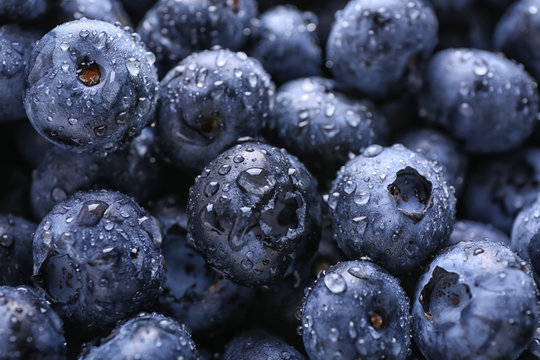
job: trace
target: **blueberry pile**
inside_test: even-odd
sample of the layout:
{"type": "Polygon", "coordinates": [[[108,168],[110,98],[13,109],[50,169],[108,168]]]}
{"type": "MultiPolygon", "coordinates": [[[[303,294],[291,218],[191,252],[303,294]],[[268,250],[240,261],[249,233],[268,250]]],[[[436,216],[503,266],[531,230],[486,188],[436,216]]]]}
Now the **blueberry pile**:
{"type": "Polygon", "coordinates": [[[540,0],[0,0],[0,360],[509,360],[540,360],[540,100],[540,0]]]}

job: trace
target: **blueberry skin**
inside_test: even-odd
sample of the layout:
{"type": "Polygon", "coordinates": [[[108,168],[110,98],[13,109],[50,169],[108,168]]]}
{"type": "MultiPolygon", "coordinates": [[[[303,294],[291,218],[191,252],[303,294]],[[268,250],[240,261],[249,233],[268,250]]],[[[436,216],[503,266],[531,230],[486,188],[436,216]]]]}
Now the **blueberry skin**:
{"type": "Polygon", "coordinates": [[[146,45],[157,56],[160,75],[164,75],[181,60],[192,53],[210,48],[215,45],[234,50],[240,50],[246,42],[251,31],[251,22],[257,14],[257,2],[253,0],[161,0],[148,11],[138,26],[137,31],[146,45]]]}
{"type": "Polygon", "coordinates": [[[311,76],[320,75],[322,66],[322,55],[316,33],[318,19],[315,14],[308,12],[302,12],[292,5],[276,7],[264,13],[253,30],[254,34],[253,39],[254,44],[250,52],[252,56],[260,60],[265,69],[271,74],[274,81],[281,83],[297,78],[311,76]]]}
{"type": "Polygon", "coordinates": [[[177,214],[173,214],[170,207],[168,212],[163,212],[164,208],[162,206],[160,215],[156,215],[168,232],[165,236],[161,247],[165,262],[166,279],[163,292],[160,296],[157,306],[158,311],[171,317],[187,325],[195,333],[201,333],[208,337],[209,332],[217,330],[225,325],[230,325],[242,317],[248,308],[254,293],[253,290],[236,284],[226,278],[206,264],[204,258],[189,245],[186,238],[187,224],[187,216],[184,209],[177,207],[177,214]]]}
{"type": "Polygon", "coordinates": [[[130,25],[131,21],[126,13],[120,0],[96,0],[92,1],[84,0],[62,0],[58,5],[60,23],[85,18],[105,21],[114,24],[115,22],[119,22],[124,25],[130,25]]]}
{"type": "Polygon", "coordinates": [[[499,54],[473,49],[446,49],[435,54],[427,67],[425,77],[425,87],[419,99],[420,113],[428,119],[444,127],[456,138],[463,141],[467,151],[482,153],[502,152],[516,147],[532,134],[538,107],[538,94],[534,80],[517,64],[499,54]]]}
{"type": "Polygon", "coordinates": [[[409,310],[409,301],[398,280],[381,267],[371,262],[354,260],[356,261],[341,262],[331,267],[318,278],[312,286],[306,289],[307,293],[302,309],[303,339],[306,351],[311,360],[325,360],[340,354],[343,359],[381,359],[405,359],[410,343],[411,321],[409,310]]]}
{"type": "Polygon", "coordinates": [[[236,146],[222,153],[204,169],[190,190],[188,209],[188,239],[205,258],[207,262],[233,281],[246,286],[270,285],[278,282],[312,255],[318,244],[321,222],[320,200],[317,191],[317,181],[298,160],[287,152],[259,142],[247,142],[236,146]]]}
{"type": "Polygon", "coordinates": [[[16,24],[4,25],[0,27],[0,62],[2,65],[0,68],[0,122],[12,120],[21,119],[26,116],[22,97],[25,69],[31,52],[39,38],[38,33],[22,29],[16,24]]]}
{"type": "Polygon", "coordinates": [[[397,91],[406,85],[408,75],[415,72],[413,63],[420,64],[429,57],[436,45],[438,24],[433,9],[420,0],[354,0],[349,2],[343,11],[338,12],[327,43],[327,65],[338,83],[374,98],[381,98],[397,91]]]}
{"type": "Polygon", "coordinates": [[[115,151],[142,130],[152,118],[158,95],[158,83],[156,71],[154,66],[155,56],[145,50],[144,46],[135,35],[106,22],[95,20],[78,20],[59,25],[43,37],[32,53],[27,68],[24,89],[24,105],[29,119],[38,132],[48,140],[62,147],[78,152],[97,152],[102,153],[115,151]]]}
{"type": "Polygon", "coordinates": [[[503,232],[494,227],[490,224],[486,224],[468,220],[461,220],[454,223],[453,230],[450,236],[443,246],[444,247],[449,247],[463,241],[469,242],[486,241],[502,244],[510,248],[510,238],[503,232]]]}
{"type": "Polygon", "coordinates": [[[165,160],[184,169],[200,172],[204,166],[229,147],[233,145],[238,138],[248,136],[257,137],[273,112],[275,88],[268,75],[257,60],[248,57],[242,52],[235,53],[228,50],[209,50],[191,55],[170,71],[161,83],[158,118],[156,132],[159,151],[165,160]]]}
{"type": "Polygon", "coordinates": [[[83,360],[99,360],[103,359],[118,360],[131,359],[152,360],[167,360],[172,359],[195,360],[199,359],[198,351],[191,337],[189,329],[170,318],[156,313],[141,313],[116,327],[110,335],[100,340],[100,344],[91,348],[78,359],[83,360]]]}
{"type": "Polygon", "coordinates": [[[278,337],[270,334],[263,330],[259,329],[254,329],[242,333],[238,335],[227,344],[225,351],[220,359],[225,360],[261,360],[274,359],[303,360],[306,358],[297,350],[278,337]]]}
{"type": "Polygon", "coordinates": [[[540,16],[538,12],[540,8],[540,1],[536,0],[522,0],[516,2],[507,9],[499,21],[493,35],[494,43],[496,50],[504,52],[508,56],[515,59],[526,66],[527,70],[538,80],[540,77],[540,53],[538,50],[538,37],[540,34],[540,16]]]}
{"type": "Polygon", "coordinates": [[[520,211],[515,220],[512,227],[511,238],[511,249],[515,251],[519,256],[530,264],[531,264],[535,280],[537,284],[540,284],[540,219],[540,199],[538,199],[531,204],[525,207],[520,211]]]}
{"type": "Polygon", "coordinates": [[[37,226],[36,224],[22,218],[8,214],[0,214],[0,284],[9,286],[28,285],[32,285],[31,279],[33,262],[32,255],[32,248],[33,234],[37,226]]]}
{"type": "Polygon", "coordinates": [[[159,168],[152,153],[153,139],[153,131],[149,128],[145,128],[139,136],[135,138],[128,148],[110,154],[106,157],[102,157],[92,154],[79,154],[66,151],[62,148],[54,147],[45,153],[44,159],[33,173],[30,192],[32,209],[36,217],[41,219],[50,211],[55,204],[66,199],[77,191],[105,189],[117,190],[134,197],[141,202],[146,200],[155,193],[158,181],[159,168]]]}
{"type": "Polygon", "coordinates": [[[3,0],[0,4],[0,22],[4,23],[13,22],[26,22],[34,20],[44,14],[48,6],[48,0],[3,0]]]}
{"type": "Polygon", "coordinates": [[[111,325],[126,316],[150,307],[159,295],[164,278],[163,265],[163,258],[160,253],[161,235],[158,221],[129,198],[119,192],[104,191],[79,192],[69,199],[56,205],[49,214],[45,216],[35,232],[33,247],[34,265],[34,282],[43,288],[54,309],[67,321],[83,329],[98,330],[111,325]]]}
{"type": "Polygon", "coordinates": [[[398,141],[411,150],[423,155],[427,159],[438,164],[435,166],[441,166],[446,174],[449,184],[453,186],[456,190],[456,194],[461,194],[464,185],[465,175],[467,168],[467,157],[458,143],[444,133],[433,129],[426,128],[410,131],[401,137],[398,141]]]}
{"type": "Polygon", "coordinates": [[[508,359],[517,359],[520,353],[527,347],[533,336],[538,319],[538,311],[537,290],[529,269],[521,259],[505,246],[488,241],[463,242],[444,250],[433,260],[428,270],[419,280],[412,309],[413,321],[413,331],[417,345],[427,359],[508,359]]]}
{"type": "Polygon", "coordinates": [[[57,360],[66,359],[65,342],[61,319],[35,289],[24,286],[15,287],[5,286],[0,286],[0,331],[2,335],[0,339],[0,353],[3,359],[57,360]]]}
{"type": "Polygon", "coordinates": [[[411,269],[420,264],[442,245],[451,233],[455,215],[455,199],[452,188],[446,181],[445,177],[424,157],[407,149],[401,145],[384,148],[378,145],[372,145],[365,150],[363,154],[351,160],[341,168],[333,184],[328,200],[334,232],[334,237],[344,254],[351,259],[368,256],[392,272],[397,273],[411,269]]]}
{"type": "Polygon", "coordinates": [[[540,190],[540,148],[526,148],[511,152],[502,156],[494,156],[484,159],[472,166],[468,178],[464,195],[464,208],[467,218],[473,220],[491,224],[509,234],[516,216],[522,208],[534,202],[540,190]]]}
{"type": "Polygon", "coordinates": [[[358,154],[366,147],[375,143],[384,143],[388,136],[389,130],[386,119],[375,107],[371,102],[352,98],[338,91],[335,81],[318,77],[312,77],[290,81],[280,87],[276,96],[275,114],[270,125],[270,130],[277,143],[283,146],[296,155],[311,169],[320,176],[326,178],[333,178],[339,168],[349,160],[351,155],[358,154]]]}

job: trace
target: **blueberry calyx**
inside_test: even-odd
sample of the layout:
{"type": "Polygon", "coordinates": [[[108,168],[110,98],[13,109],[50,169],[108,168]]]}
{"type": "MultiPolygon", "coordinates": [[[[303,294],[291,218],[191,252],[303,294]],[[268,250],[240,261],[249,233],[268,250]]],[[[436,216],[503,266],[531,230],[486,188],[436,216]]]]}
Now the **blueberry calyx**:
{"type": "Polygon", "coordinates": [[[414,169],[410,167],[407,167],[397,172],[395,181],[388,186],[388,191],[395,200],[397,208],[405,215],[410,218],[416,223],[420,221],[424,216],[427,209],[432,206],[432,184],[425,177],[421,175],[414,169]]]}
{"type": "Polygon", "coordinates": [[[78,64],[76,72],[78,79],[82,83],[86,86],[91,87],[99,84],[101,76],[100,66],[93,60],[88,60],[90,59],[85,58],[78,64]]]}

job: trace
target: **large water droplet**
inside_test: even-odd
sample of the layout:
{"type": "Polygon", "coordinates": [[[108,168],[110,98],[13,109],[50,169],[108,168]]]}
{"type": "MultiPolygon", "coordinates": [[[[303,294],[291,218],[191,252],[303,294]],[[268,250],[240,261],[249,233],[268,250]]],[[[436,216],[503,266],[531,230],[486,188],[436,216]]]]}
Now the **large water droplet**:
{"type": "Polygon", "coordinates": [[[241,172],[237,179],[237,183],[241,188],[250,193],[257,195],[263,195],[271,191],[275,184],[275,180],[272,174],[268,173],[265,169],[259,168],[251,168],[241,172]]]}
{"type": "Polygon", "coordinates": [[[346,291],[347,287],[345,279],[339,274],[335,273],[328,273],[324,278],[324,283],[328,290],[333,293],[336,294],[346,291]]]}

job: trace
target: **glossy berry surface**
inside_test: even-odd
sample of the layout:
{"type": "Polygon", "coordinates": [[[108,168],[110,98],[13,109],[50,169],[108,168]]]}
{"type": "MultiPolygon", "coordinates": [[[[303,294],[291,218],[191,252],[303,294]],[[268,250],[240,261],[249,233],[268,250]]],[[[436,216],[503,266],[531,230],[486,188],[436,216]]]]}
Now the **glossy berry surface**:
{"type": "Polygon", "coordinates": [[[206,261],[234,281],[248,286],[267,285],[277,282],[293,270],[299,261],[306,260],[317,246],[320,227],[320,206],[316,180],[297,159],[283,150],[259,142],[249,142],[237,145],[221,154],[205,168],[190,190],[188,209],[188,238],[204,256],[206,261]]]}
{"type": "Polygon", "coordinates": [[[156,54],[161,74],[164,74],[181,60],[194,52],[210,48],[215,45],[233,50],[237,50],[245,44],[251,32],[251,22],[257,14],[257,4],[255,0],[160,0],[148,11],[136,30],[150,50],[156,54]]]}
{"type": "Polygon", "coordinates": [[[398,144],[387,148],[377,145],[371,145],[359,156],[351,160],[340,169],[330,192],[328,202],[331,212],[334,237],[342,251],[351,259],[368,256],[392,272],[409,270],[425,261],[431,253],[437,250],[450,235],[455,215],[455,199],[452,187],[448,185],[445,178],[423,157],[398,144]]]}
{"type": "Polygon", "coordinates": [[[81,357],[81,360],[98,360],[106,358],[111,360],[134,359],[148,359],[165,360],[172,359],[195,360],[199,359],[198,352],[187,327],[171,319],[159,314],[154,313],[148,314],[142,313],[117,326],[110,335],[102,339],[98,345],[89,349],[87,354],[81,357]]]}
{"type": "Polygon", "coordinates": [[[279,88],[276,97],[276,103],[274,115],[270,124],[270,130],[275,140],[297,156],[316,173],[328,177],[334,177],[337,170],[354,155],[361,153],[363,149],[372,144],[385,143],[389,133],[388,124],[385,118],[371,101],[363,100],[358,100],[348,96],[338,90],[337,84],[333,80],[316,77],[312,77],[290,81],[279,88]]]}
{"type": "Polygon", "coordinates": [[[64,334],[62,328],[62,320],[51,308],[39,292],[25,286],[14,287],[6,286],[0,286],[0,331],[3,335],[0,339],[0,352],[5,359],[39,359],[50,360],[65,359],[66,354],[64,334]]]}
{"type": "Polygon", "coordinates": [[[417,285],[412,311],[414,322],[414,334],[417,345],[427,359],[459,359],[466,358],[489,359],[516,359],[532,339],[538,320],[537,289],[528,267],[507,247],[487,241],[461,242],[441,252],[430,265],[428,270],[420,279],[417,285]]]}
{"type": "Polygon", "coordinates": [[[11,286],[24,285],[32,285],[31,278],[33,266],[32,250],[33,234],[37,225],[29,221],[19,217],[7,214],[0,214],[0,285],[7,285],[11,286]]]}
{"type": "Polygon", "coordinates": [[[274,358],[278,359],[299,360],[303,360],[306,358],[293,347],[289,345],[281,339],[260,329],[256,329],[240,334],[228,343],[222,358],[224,360],[265,360],[274,358]]]}
{"type": "Polygon", "coordinates": [[[265,69],[270,73],[275,81],[280,83],[297,78],[311,76],[320,75],[323,60],[322,53],[316,33],[318,19],[313,13],[303,12],[292,6],[279,6],[269,10],[261,15],[260,21],[254,28],[254,45],[249,54],[260,60],[265,69]]]}
{"type": "Polygon", "coordinates": [[[132,34],[111,24],[96,20],[79,20],[60,25],[44,36],[34,50],[28,63],[24,88],[24,103],[27,115],[33,125],[40,134],[56,145],[79,152],[94,152],[103,153],[115,150],[139,133],[152,117],[157,100],[158,82],[154,65],[155,58],[132,34]]]}
{"type": "Polygon", "coordinates": [[[538,108],[538,98],[537,85],[528,73],[517,64],[507,59],[503,55],[475,49],[446,49],[435,54],[427,67],[425,78],[426,84],[423,94],[419,99],[422,114],[432,121],[442,126],[458,139],[464,142],[467,150],[472,152],[487,153],[506,151],[516,147],[522,143],[531,135],[538,108]]]}
{"type": "Polygon", "coordinates": [[[367,261],[350,261],[337,263],[320,276],[308,290],[302,309],[302,331],[305,348],[310,359],[315,360],[339,357],[346,358],[378,359],[382,357],[394,359],[405,359],[410,341],[411,321],[409,313],[409,302],[397,279],[394,278],[378,265],[367,261]]]}
{"type": "Polygon", "coordinates": [[[273,112],[275,88],[268,75],[257,60],[248,57],[245,53],[226,50],[210,50],[190,55],[170,71],[160,83],[160,103],[156,132],[159,151],[166,160],[182,168],[198,172],[208,163],[233,144],[238,138],[248,136],[257,137],[273,112]]]}
{"type": "Polygon", "coordinates": [[[33,248],[34,266],[34,281],[43,289],[54,308],[66,321],[91,329],[102,329],[125,317],[151,305],[156,301],[164,278],[163,269],[163,260],[160,251],[162,237],[158,221],[144,210],[132,199],[120,193],[102,190],[93,192],[81,192],[54,206],[50,213],[46,215],[35,232],[33,248]]]}
{"type": "Polygon", "coordinates": [[[336,80],[345,86],[377,98],[388,96],[407,84],[409,74],[414,73],[416,64],[426,60],[434,49],[437,42],[437,33],[438,23],[432,8],[422,1],[414,0],[385,0],[381,1],[369,0],[354,0],[349,2],[343,10],[338,12],[327,42],[327,64],[336,80]]]}

